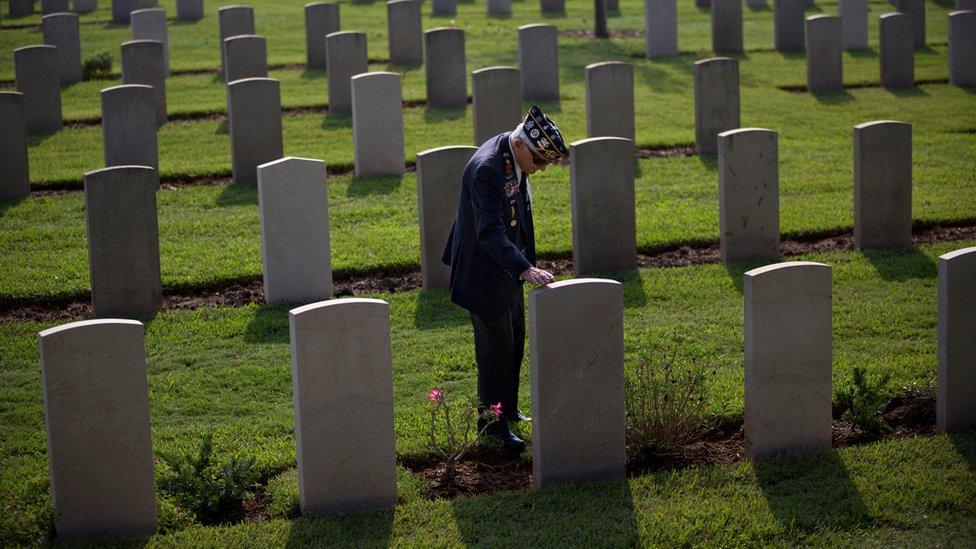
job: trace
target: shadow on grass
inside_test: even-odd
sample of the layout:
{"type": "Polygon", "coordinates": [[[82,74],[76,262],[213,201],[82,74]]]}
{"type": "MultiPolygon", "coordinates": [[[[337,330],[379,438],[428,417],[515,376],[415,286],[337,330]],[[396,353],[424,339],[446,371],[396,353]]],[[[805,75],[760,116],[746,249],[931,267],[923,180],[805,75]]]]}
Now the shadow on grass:
{"type": "Polygon", "coordinates": [[[871,47],[862,49],[845,51],[847,54],[854,58],[878,58],[878,51],[871,47]]]}
{"type": "Polygon", "coordinates": [[[638,546],[640,541],[629,482],[621,480],[603,483],[568,485],[555,489],[497,493],[490,496],[458,499],[451,504],[463,544],[470,546],[578,546],[582,547],[603,546],[638,546]]]}
{"type": "Polygon", "coordinates": [[[852,480],[849,472],[835,449],[818,456],[795,460],[778,459],[753,462],[753,470],[770,510],[777,521],[785,529],[811,533],[827,527],[833,530],[850,530],[867,524],[872,520],[869,511],[852,480]]]}
{"type": "Polygon", "coordinates": [[[229,135],[229,120],[225,119],[220,122],[215,130],[215,135],[229,135]]]}
{"type": "Polygon", "coordinates": [[[845,90],[833,92],[810,92],[819,103],[827,105],[846,103],[855,99],[851,93],[845,89],[845,90]]]}
{"type": "Polygon", "coordinates": [[[746,7],[751,13],[760,12],[771,12],[773,11],[772,7],[765,3],[760,5],[746,5],[746,7]]]}
{"type": "Polygon", "coordinates": [[[744,274],[750,270],[772,264],[790,260],[780,257],[773,257],[769,258],[757,258],[743,261],[729,262],[723,264],[734,286],[740,295],[743,293],[743,288],[744,274]]]}
{"type": "Polygon", "coordinates": [[[969,429],[971,430],[948,433],[947,435],[957,452],[966,462],[970,470],[976,472],[976,429],[969,429]]]}
{"type": "Polygon", "coordinates": [[[232,184],[224,187],[216,200],[216,204],[221,207],[232,207],[246,205],[257,205],[258,201],[256,184],[245,184],[232,184]]]}
{"type": "Polygon", "coordinates": [[[347,188],[347,197],[364,197],[372,195],[386,195],[395,192],[399,187],[405,175],[388,175],[386,176],[372,176],[354,177],[350,182],[347,188]]]}
{"type": "Polygon", "coordinates": [[[253,318],[247,324],[244,334],[244,340],[249,343],[290,343],[290,331],[288,317],[288,311],[302,304],[296,303],[279,303],[272,305],[261,305],[256,311],[253,318]]]}
{"type": "Polygon", "coordinates": [[[467,107],[445,108],[437,108],[427,106],[425,110],[424,118],[426,123],[437,123],[445,121],[450,121],[464,119],[466,115],[467,107]]]}
{"type": "Polygon", "coordinates": [[[300,78],[303,80],[324,79],[326,76],[326,71],[322,69],[306,69],[301,73],[300,78]]]}
{"type": "Polygon", "coordinates": [[[23,202],[28,198],[26,197],[19,197],[10,199],[0,200],[0,217],[3,217],[6,213],[6,211],[17,206],[23,202]]]}
{"type": "Polygon", "coordinates": [[[938,277],[938,269],[936,261],[926,255],[915,246],[883,250],[867,250],[863,252],[864,257],[870,261],[881,278],[887,281],[902,281],[910,279],[925,279],[938,277]]]}
{"type": "Polygon", "coordinates": [[[338,543],[351,547],[386,547],[390,545],[392,534],[392,526],[394,518],[394,509],[378,511],[362,512],[328,518],[312,519],[301,518],[292,521],[289,535],[285,545],[289,548],[300,548],[320,546],[324,543],[329,544],[338,543]]]}
{"type": "Polygon", "coordinates": [[[28,143],[29,147],[35,147],[40,145],[49,138],[53,137],[58,134],[58,131],[52,131],[50,132],[36,132],[28,134],[28,143]]]}
{"type": "Polygon", "coordinates": [[[414,327],[423,330],[460,326],[470,322],[469,314],[462,308],[451,302],[449,291],[437,289],[438,290],[420,290],[414,316],[414,327]]]}
{"type": "Polygon", "coordinates": [[[895,89],[889,88],[887,90],[889,93],[898,97],[928,97],[930,94],[916,86],[908,88],[899,88],[895,89]]]}
{"type": "Polygon", "coordinates": [[[352,120],[351,115],[340,115],[329,112],[325,115],[322,125],[322,129],[343,128],[352,128],[352,120]]]}

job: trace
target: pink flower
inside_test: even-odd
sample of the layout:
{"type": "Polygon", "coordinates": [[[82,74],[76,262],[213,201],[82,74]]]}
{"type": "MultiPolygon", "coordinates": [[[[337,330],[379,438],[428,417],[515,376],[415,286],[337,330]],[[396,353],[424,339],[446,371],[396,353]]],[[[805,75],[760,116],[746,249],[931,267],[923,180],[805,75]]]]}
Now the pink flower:
{"type": "Polygon", "coordinates": [[[440,402],[443,398],[443,394],[441,390],[435,387],[429,393],[428,397],[429,401],[434,402],[440,402]]]}
{"type": "Polygon", "coordinates": [[[502,412],[502,406],[500,402],[489,406],[490,411],[497,417],[497,416],[501,416],[502,412]]]}

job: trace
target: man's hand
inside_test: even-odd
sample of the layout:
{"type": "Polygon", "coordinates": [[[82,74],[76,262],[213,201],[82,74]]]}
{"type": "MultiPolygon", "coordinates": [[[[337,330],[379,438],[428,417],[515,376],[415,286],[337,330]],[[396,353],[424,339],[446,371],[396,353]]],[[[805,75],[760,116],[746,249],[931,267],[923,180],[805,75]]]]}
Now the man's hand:
{"type": "Polygon", "coordinates": [[[551,283],[555,281],[555,278],[553,274],[545,270],[534,267],[529,267],[520,274],[520,279],[537,285],[542,285],[551,283]]]}

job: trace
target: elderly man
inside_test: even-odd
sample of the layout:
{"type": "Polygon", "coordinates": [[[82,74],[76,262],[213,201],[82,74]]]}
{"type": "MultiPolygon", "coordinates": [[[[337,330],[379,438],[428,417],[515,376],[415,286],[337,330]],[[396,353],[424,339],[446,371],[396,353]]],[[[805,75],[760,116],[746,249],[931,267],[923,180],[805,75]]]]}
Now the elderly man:
{"type": "Polygon", "coordinates": [[[476,358],[478,367],[478,399],[484,408],[501,402],[502,414],[499,420],[487,426],[479,422],[479,430],[509,449],[522,451],[526,443],[511,431],[510,423],[529,420],[518,409],[519,373],[524,354],[525,334],[523,280],[540,286],[555,281],[551,273],[535,267],[535,250],[530,188],[527,176],[567,156],[568,152],[557,126],[536,106],[532,106],[523,122],[512,131],[500,134],[481,145],[464,169],[457,213],[442,259],[451,269],[451,297],[453,302],[469,311],[474,333],[476,358]]]}

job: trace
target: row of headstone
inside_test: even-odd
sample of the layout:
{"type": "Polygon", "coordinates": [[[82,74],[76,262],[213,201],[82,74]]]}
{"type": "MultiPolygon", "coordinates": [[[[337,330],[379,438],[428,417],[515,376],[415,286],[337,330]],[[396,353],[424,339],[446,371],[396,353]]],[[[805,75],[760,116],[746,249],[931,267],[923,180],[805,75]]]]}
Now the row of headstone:
{"type": "MultiPolygon", "coordinates": [[[[155,504],[144,326],[133,320],[107,319],[72,323],[38,333],[55,524],[62,540],[148,536],[158,525],[155,504]]],[[[396,504],[396,462],[389,304],[381,300],[353,298],[312,303],[289,311],[293,397],[300,509],[305,516],[322,516],[364,509],[388,508],[396,504]]],[[[575,278],[534,289],[529,293],[533,429],[533,486],[540,487],[561,483],[622,478],[625,472],[623,287],[618,281],[575,278]]],[[[832,277],[830,266],[809,262],[784,262],[744,273],[745,451],[750,460],[824,452],[831,447],[832,277]]],[[[969,313],[976,304],[976,247],[944,254],[939,260],[937,429],[945,432],[976,427],[976,374],[970,366],[976,353],[976,319],[969,313]]],[[[324,166],[284,159],[293,169],[272,175],[274,180],[298,175],[323,192],[324,166]]],[[[145,200],[155,199],[148,180],[141,186],[145,200]]]]}
{"type": "MultiPolygon", "coordinates": [[[[43,383],[55,525],[59,538],[67,540],[148,536],[158,525],[155,498],[144,325],[134,320],[106,319],[71,323],[38,333],[43,383]]],[[[353,298],[312,303],[289,311],[295,434],[300,510],[305,516],[323,516],[363,509],[388,508],[397,503],[392,358],[389,305],[381,300],[353,298]]],[[[622,284],[609,280],[577,278],[530,291],[534,434],[534,486],[623,477],[625,472],[623,299],[622,284]],[[572,405],[588,398],[593,402],[587,408],[572,405]]],[[[145,184],[145,197],[153,197],[151,188],[145,184]]]]}
{"type": "MultiPolygon", "coordinates": [[[[795,456],[826,451],[831,445],[832,301],[831,268],[825,264],[806,262],[785,262],[755,269],[744,273],[745,421],[745,450],[750,459],[780,456],[795,456]]],[[[976,354],[976,317],[970,313],[976,303],[976,248],[965,248],[939,256],[938,331],[937,430],[945,432],[976,428],[976,371],[972,367],[976,354]]]]}
{"type": "Polygon", "coordinates": [[[949,24],[948,32],[949,82],[954,85],[961,86],[971,86],[976,85],[976,0],[972,0],[971,10],[961,10],[951,12],[948,17],[949,24]]]}
{"type": "MultiPolygon", "coordinates": [[[[780,239],[779,220],[779,183],[777,133],[770,130],[758,128],[740,128],[718,134],[719,231],[721,259],[726,262],[778,256],[780,239]]],[[[854,177],[854,239],[856,248],[860,250],[906,246],[911,244],[912,216],[912,145],[910,124],[893,121],[874,121],[855,126],[853,135],[854,177]]]]}

